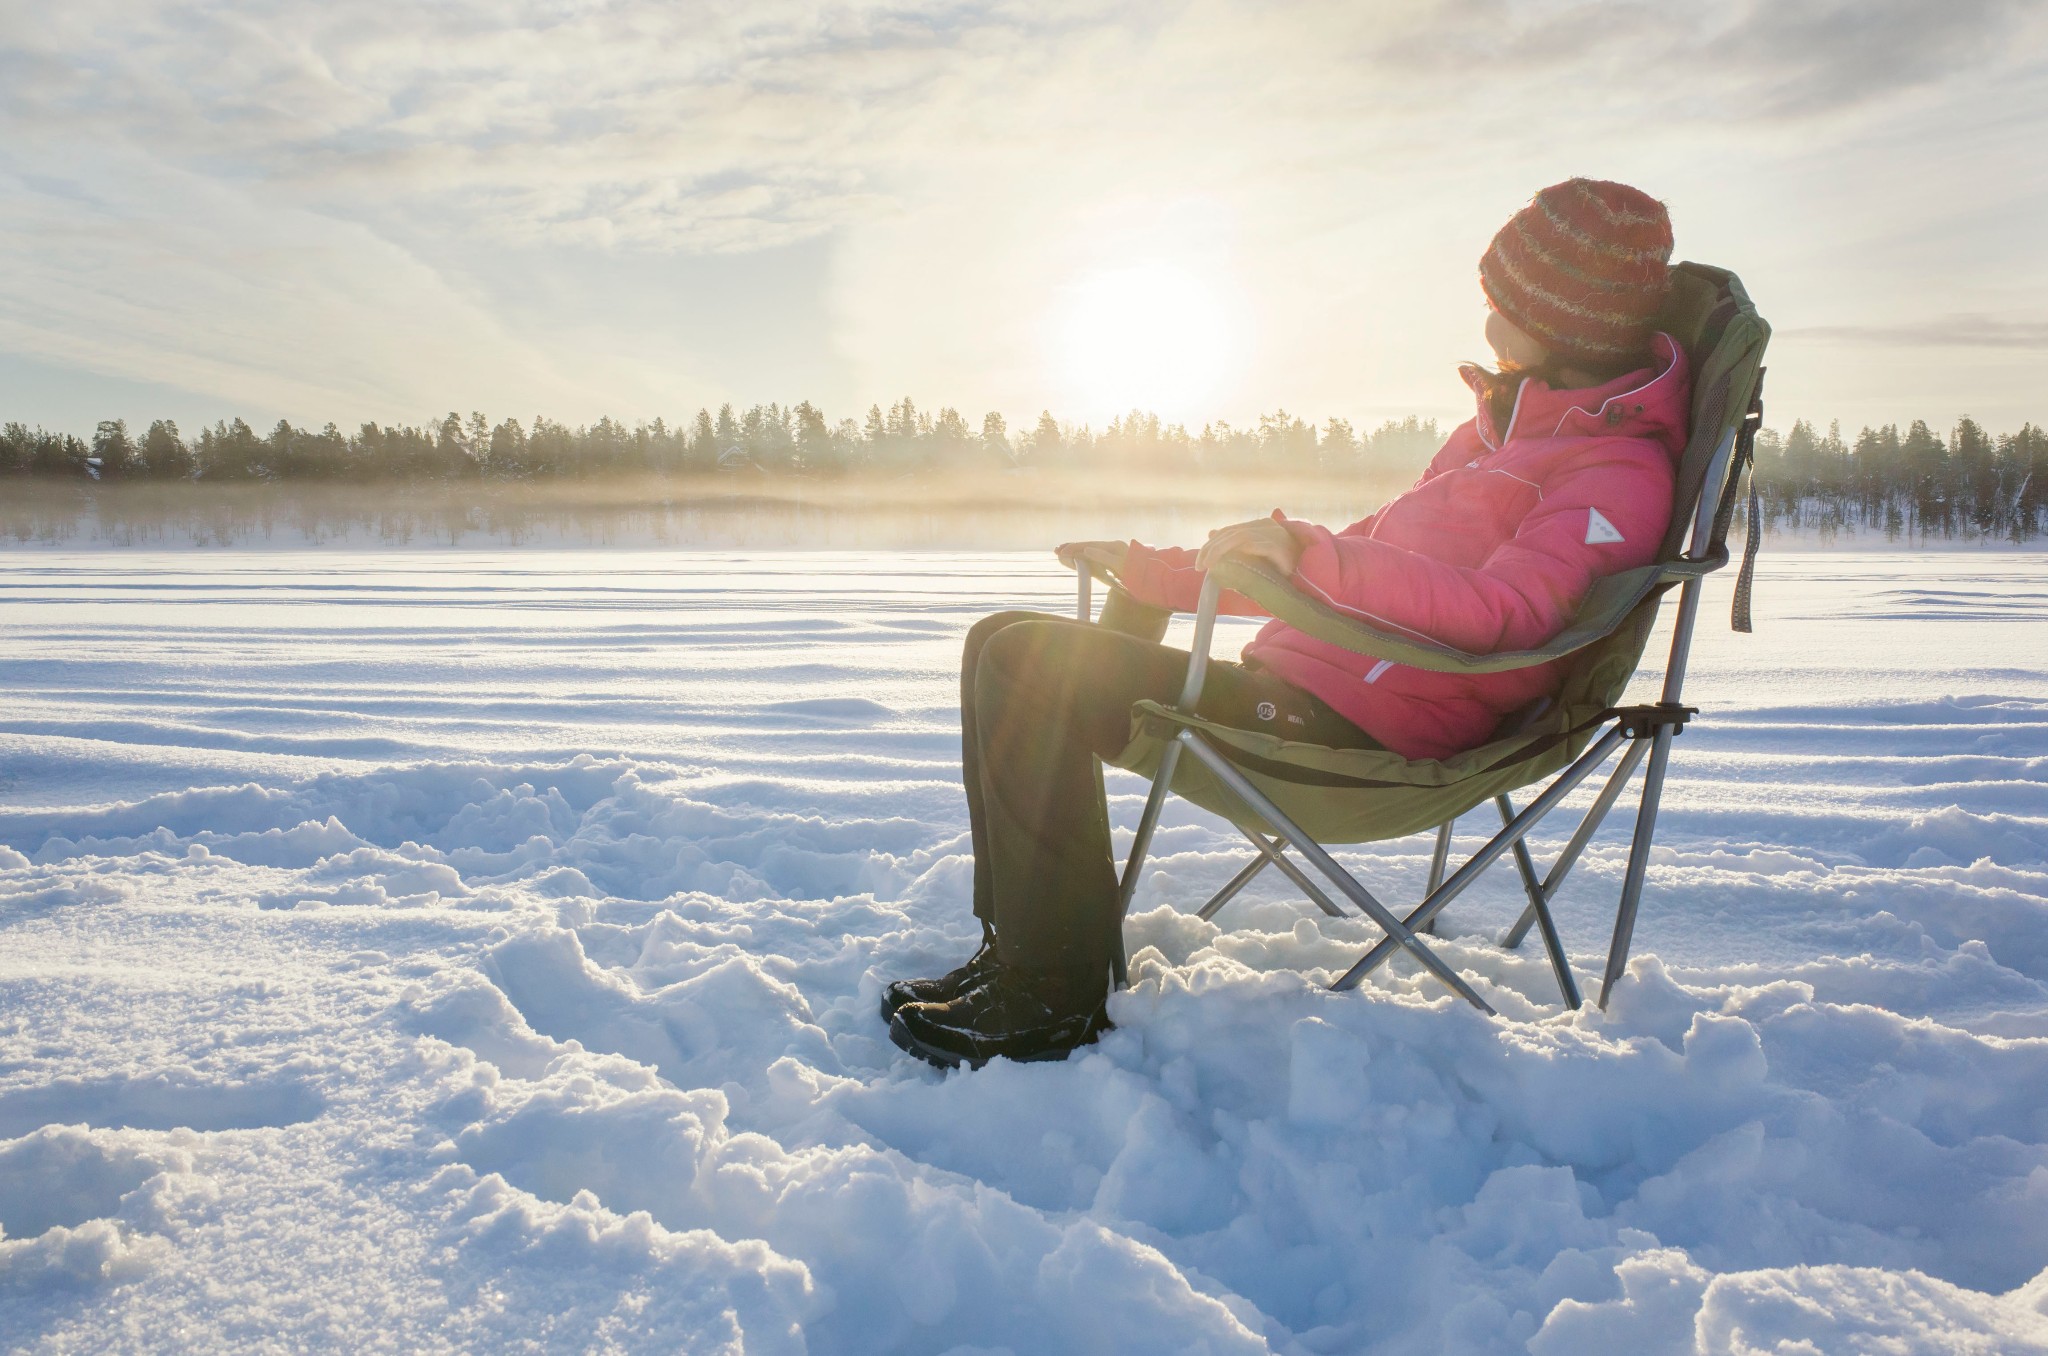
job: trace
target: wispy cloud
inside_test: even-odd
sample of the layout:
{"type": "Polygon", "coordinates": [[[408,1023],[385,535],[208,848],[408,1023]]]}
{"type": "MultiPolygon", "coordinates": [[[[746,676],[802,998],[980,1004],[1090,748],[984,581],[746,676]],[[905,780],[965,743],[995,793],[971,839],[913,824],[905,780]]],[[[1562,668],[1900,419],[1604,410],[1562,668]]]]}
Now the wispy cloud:
{"type": "Polygon", "coordinates": [[[2048,351],[2048,322],[2001,319],[1979,314],[1956,314],[1930,319],[1889,324],[1810,326],[1784,331],[1785,338],[1900,348],[1976,348],[2033,351],[2048,351]]]}
{"type": "Polygon", "coordinates": [[[471,0],[411,9],[360,0],[248,0],[214,5],[81,3],[43,8],[14,32],[0,117],[13,137],[116,138],[178,165],[260,183],[326,209],[371,217],[396,213],[516,236],[699,249],[772,247],[873,208],[872,178],[943,85],[971,77],[993,45],[1031,33],[1049,42],[1069,20],[1024,19],[959,4],[877,9],[627,0],[595,7],[471,0]]]}
{"type": "MultiPolygon", "coordinates": [[[[0,118],[10,138],[114,138],[196,171],[260,182],[317,207],[372,219],[391,212],[525,238],[692,249],[763,248],[876,214],[966,143],[1012,141],[1075,121],[1115,136],[1229,119],[1238,126],[1220,152],[1364,118],[1384,137],[1384,119],[1423,107],[1446,132],[1491,106],[1538,135],[1629,107],[1663,122],[1810,113],[1885,97],[1987,59],[2035,7],[2018,0],[1753,0],[1748,5],[1680,7],[1626,0],[1578,4],[1434,1],[1417,5],[1191,4],[1146,22],[1121,5],[919,2],[876,5],[627,0],[578,7],[533,0],[461,0],[400,8],[378,0],[68,0],[12,21],[0,118]]],[[[1411,125],[1402,139],[1439,140],[1411,125]]]]}
{"type": "Polygon", "coordinates": [[[1426,0],[1390,16],[1386,6],[1355,6],[1349,12],[1350,43],[1392,76],[1476,85],[1479,98],[1491,97],[1486,87],[1505,80],[1531,127],[1556,126],[1627,105],[1664,124],[1706,119],[1751,123],[1824,114],[1883,100],[1998,59],[2012,38],[2041,29],[2039,5],[2021,0],[1746,0],[1724,4],[1676,5],[1647,0],[1545,3],[1540,0],[1426,0]],[[1545,103],[1521,101],[1540,83],[1555,97],[1545,103]]]}
{"type": "Polygon", "coordinates": [[[49,361],[230,397],[236,409],[287,409],[307,417],[430,411],[450,391],[484,385],[544,402],[582,402],[595,392],[570,366],[544,353],[412,257],[365,228],[318,213],[254,200],[240,187],[128,157],[84,191],[57,164],[45,167],[43,192],[0,170],[0,242],[23,266],[0,269],[0,346],[49,361]]]}
{"type": "Polygon", "coordinates": [[[2040,32],[2040,6],[2031,0],[1754,0],[1699,48],[1700,63],[1768,112],[1785,116],[1897,98],[1903,92],[2000,61],[2014,39],[2040,32]]]}

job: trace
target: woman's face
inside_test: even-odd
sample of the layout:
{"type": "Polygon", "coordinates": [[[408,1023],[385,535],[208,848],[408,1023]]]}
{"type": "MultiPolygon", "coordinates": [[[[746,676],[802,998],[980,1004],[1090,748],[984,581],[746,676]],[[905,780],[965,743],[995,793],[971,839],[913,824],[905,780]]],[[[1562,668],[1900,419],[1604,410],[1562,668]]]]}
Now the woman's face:
{"type": "Polygon", "coordinates": [[[1485,337],[1503,368],[1525,370],[1540,368],[1549,356],[1547,348],[1489,306],[1485,326],[1485,337]]]}

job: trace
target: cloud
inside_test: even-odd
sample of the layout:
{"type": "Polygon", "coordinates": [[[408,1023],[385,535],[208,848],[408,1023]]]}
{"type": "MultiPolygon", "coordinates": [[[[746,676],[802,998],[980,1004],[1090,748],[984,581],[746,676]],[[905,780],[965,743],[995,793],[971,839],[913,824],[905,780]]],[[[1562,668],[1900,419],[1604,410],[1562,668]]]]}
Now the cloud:
{"type": "Polygon", "coordinates": [[[1708,68],[1726,74],[1760,100],[1762,109],[1781,115],[1795,115],[1893,98],[1904,91],[1994,63],[2007,42],[2029,25],[2039,28],[2039,7],[2030,0],[1842,0],[1752,0],[1738,20],[1712,36],[1699,53],[1708,68]]]}
{"type": "MultiPolygon", "coordinates": [[[[1428,373],[1472,352],[1470,262],[1493,224],[1538,184],[1574,171],[1637,177],[1703,222],[1768,159],[1817,161],[1844,141],[1882,142],[1921,101],[1954,118],[1998,75],[2036,63],[2036,7],[2009,0],[1759,0],[1684,7],[1642,0],[1425,0],[1341,6],[1322,0],[1190,0],[1160,7],[1121,0],[438,0],[68,0],[13,10],[0,41],[0,345],[107,372],[303,410],[410,409],[448,399],[576,412],[677,410],[708,399],[817,396],[834,383],[788,389],[790,318],[833,329],[807,338],[805,379],[829,360],[861,401],[907,390],[1024,413],[1048,399],[1039,318],[1077,274],[1166,254],[1243,295],[1257,365],[1214,400],[1235,418],[1243,401],[1321,402],[1383,372],[1375,406],[1416,409],[1428,373]],[[1216,229],[1179,242],[1166,227],[1187,205],[1216,229]],[[676,293],[636,294],[635,271],[676,293]]],[[[1782,192],[1769,231],[1789,238],[1801,227],[1782,192]]]]}
{"type": "Polygon", "coordinates": [[[2038,5],[2018,0],[1751,0],[1734,4],[1673,5],[1645,0],[1427,0],[1390,17],[1381,6],[1352,6],[1347,43],[1402,85],[1458,81],[1473,97],[1492,102],[1501,83],[1509,86],[1504,103],[1529,127],[1549,129],[1627,109],[1642,119],[1667,125],[1698,121],[1755,123],[1830,113],[1879,101],[1996,61],[2016,34],[2039,23],[2038,5]]]}
{"type": "Polygon", "coordinates": [[[440,408],[452,392],[488,392],[504,407],[587,406],[605,389],[615,398],[660,379],[628,355],[608,355],[603,367],[543,351],[408,253],[358,225],[307,210],[256,201],[242,187],[130,157],[92,162],[98,174],[82,175],[53,156],[34,160],[15,149],[0,157],[0,256],[18,263],[0,270],[0,347],[108,375],[138,378],[225,398],[237,408],[283,409],[306,418],[419,416],[440,408]]]}
{"type": "Polygon", "coordinates": [[[1785,338],[1898,348],[1980,348],[2025,351],[2048,351],[2048,322],[2002,320],[1979,314],[1956,314],[1932,319],[1884,325],[1811,326],[1782,331],[1785,338]]]}
{"type": "Polygon", "coordinates": [[[1022,29],[1056,33],[1060,20],[1021,20],[972,6],[847,7],[628,0],[577,8],[529,0],[464,0],[428,7],[393,7],[378,0],[252,0],[206,5],[75,2],[41,9],[18,26],[6,65],[17,77],[0,107],[11,135],[34,139],[57,127],[132,144],[165,161],[260,183],[305,204],[375,220],[451,221],[514,238],[699,249],[771,248],[874,208],[871,178],[899,128],[978,62],[977,54],[1022,29]]]}
{"type": "Polygon", "coordinates": [[[1434,147],[1469,118],[1523,137],[1623,110],[1661,122],[1815,112],[1889,96],[1987,58],[2029,8],[2016,0],[1755,0],[1743,6],[1675,7],[1638,0],[1436,0],[1416,5],[1194,3],[1144,18],[1123,5],[911,1],[891,4],[636,0],[568,7],[549,0],[461,0],[400,8],[379,0],[67,0],[11,20],[0,120],[10,138],[37,139],[59,124],[80,137],[112,138],[189,169],[253,181],[306,205],[387,226],[450,222],[516,239],[702,251],[771,247],[888,213],[929,169],[981,144],[1005,145],[1077,122],[1109,135],[1183,132],[1191,124],[1230,132],[1208,149],[1223,155],[1335,131],[1335,147],[1357,144],[1345,118],[1434,147]]]}
{"type": "Polygon", "coordinates": [[[452,398],[532,411],[669,410],[709,397],[721,350],[760,351],[755,332],[816,309],[766,288],[712,341],[578,262],[627,251],[768,253],[886,208],[872,181],[893,140],[881,132],[959,71],[933,52],[973,46],[993,23],[960,6],[836,13],[777,5],[457,3],[409,10],[355,0],[129,4],[78,2],[12,15],[0,55],[0,345],[54,361],[319,417],[328,412],[419,413],[452,398]],[[526,293],[559,298],[550,314],[517,303],[526,293]]]}

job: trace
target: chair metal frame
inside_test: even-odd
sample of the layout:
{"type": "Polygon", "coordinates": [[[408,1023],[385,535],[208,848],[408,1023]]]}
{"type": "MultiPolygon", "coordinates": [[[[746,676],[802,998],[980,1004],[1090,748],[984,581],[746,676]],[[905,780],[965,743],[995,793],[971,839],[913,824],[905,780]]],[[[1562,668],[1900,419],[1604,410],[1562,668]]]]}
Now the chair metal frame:
{"type": "MultiPolygon", "coordinates": [[[[1538,930],[1565,1007],[1576,1010],[1583,1003],[1550,907],[1567,877],[1641,765],[1648,761],[1598,1001],[1604,1010],[1627,964],[1674,739],[1695,711],[1681,702],[1705,575],[1727,561],[1724,545],[1734,486],[1761,418],[1761,399],[1753,397],[1744,419],[1728,428],[1708,467],[1682,560],[1696,566],[1679,584],[1678,610],[1658,703],[1613,709],[1598,737],[1527,806],[1518,810],[1508,795],[1494,797],[1503,827],[1454,871],[1447,872],[1457,815],[1436,828],[1428,884],[1422,902],[1398,917],[1242,773],[1217,746],[1197,730],[1182,726],[1163,751],[1120,878],[1120,905],[1127,917],[1181,755],[1193,756],[1236,797],[1246,815],[1230,817],[1256,850],[1256,855],[1202,906],[1197,915],[1208,921],[1269,866],[1278,869],[1328,916],[1349,916],[1286,851],[1289,847],[1386,935],[1329,986],[1338,992],[1353,989],[1397,951],[1405,951],[1462,998],[1490,1016],[1495,1009],[1421,939],[1444,908],[1504,854],[1512,854],[1528,904],[1499,944],[1517,950],[1533,925],[1538,930]],[[1618,750],[1621,757],[1568,841],[1540,879],[1528,843],[1529,833],[1618,750]]],[[[1213,572],[1201,586],[1188,669],[1175,710],[1192,714],[1208,668],[1222,585],[1213,572]]],[[[1091,621],[1092,572],[1085,563],[1077,566],[1077,616],[1091,621]]],[[[1117,984],[1128,980],[1122,945],[1113,961],[1117,984]]]]}

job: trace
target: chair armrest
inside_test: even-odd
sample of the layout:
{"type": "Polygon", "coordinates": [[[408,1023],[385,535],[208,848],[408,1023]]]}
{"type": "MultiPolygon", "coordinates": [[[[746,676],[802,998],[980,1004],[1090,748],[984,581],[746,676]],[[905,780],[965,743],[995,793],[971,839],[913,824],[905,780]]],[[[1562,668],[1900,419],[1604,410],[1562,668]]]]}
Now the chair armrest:
{"type": "MultiPolygon", "coordinates": [[[[1289,580],[1262,563],[1228,560],[1211,571],[1196,611],[1199,629],[1204,621],[1212,625],[1222,589],[1234,590],[1262,606],[1270,615],[1311,636],[1355,653],[1440,673],[1495,673],[1536,666],[1575,652],[1612,634],[1645,598],[1670,585],[1703,577],[1729,562],[1724,548],[1702,559],[1677,559],[1597,579],[1569,624],[1540,648],[1473,654],[1416,633],[1387,630],[1298,591],[1289,580]]],[[[1076,564],[1084,611],[1091,577],[1117,587],[1116,573],[1087,561],[1076,564]]]]}
{"type": "Polygon", "coordinates": [[[1503,672],[1546,663],[1597,642],[1613,632],[1643,600],[1670,584],[1704,576],[1727,562],[1725,550],[1702,560],[1675,560],[1597,579],[1569,624],[1542,647],[1475,655],[1412,632],[1389,631],[1296,590],[1290,581],[1262,563],[1228,560],[1211,571],[1212,580],[1255,601],[1274,617],[1315,638],[1356,653],[1432,672],[1469,674],[1503,672]]]}
{"type": "Polygon", "coordinates": [[[1139,601],[1123,588],[1115,572],[1082,559],[1074,564],[1077,584],[1076,621],[1093,622],[1106,628],[1144,640],[1158,642],[1164,634],[1176,609],[1139,601]],[[1094,615],[1092,585],[1098,579],[1110,586],[1099,616],[1094,615]]]}
{"type": "MultiPolygon", "coordinates": [[[[1088,561],[1077,561],[1075,567],[1078,581],[1079,597],[1084,600],[1090,597],[1090,585],[1092,581],[1099,581],[1113,589],[1122,590],[1123,586],[1117,572],[1107,567],[1088,561]]],[[[1137,605],[1169,614],[1194,615],[1199,611],[1199,604],[1192,608],[1178,608],[1168,605],[1145,602],[1137,605]]],[[[1125,596],[1135,598],[1125,590],[1125,596]]],[[[1079,618],[1086,621],[1088,616],[1083,615],[1079,618]]]]}

